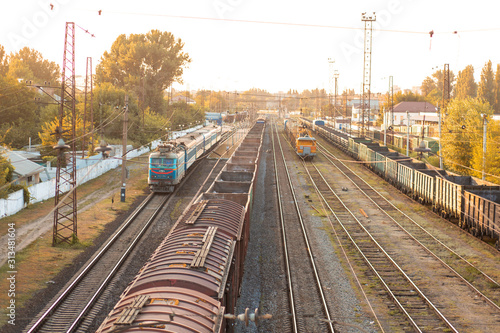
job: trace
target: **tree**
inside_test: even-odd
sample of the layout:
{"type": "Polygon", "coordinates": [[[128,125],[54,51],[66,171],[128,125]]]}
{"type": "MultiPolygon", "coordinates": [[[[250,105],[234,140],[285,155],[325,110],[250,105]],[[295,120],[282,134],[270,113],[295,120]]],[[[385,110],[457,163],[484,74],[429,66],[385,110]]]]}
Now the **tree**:
{"type": "Polygon", "coordinates": [[[183,73],[183,69],[190,61],[188,54],[181,51],[184,45],[180,39],[176,40],[171,33],[152,30],[146,34],[120,35],[112,45],[110,52],[105,52],[101,59],[101,63],[96,68],[96,84],[110,83],[119,88],[123,88],[129,91],[133,91],[139,99],[139,107],[143,110],[149,107],[155,112],[161,112],[165,106],[163,91],[175,81],[179,82],[183,73]]]}
{"type": "Polygon", "coordinates": [[[425,97],[426,96],[432,91],[435,89],[437,89],[437,87],[436,83],[431,77],[427,76],[422,83],[421,88],[422,93],[425,97]]]}
{"type": "MultiPolygon", "coordinates": [[[[487,125],[485,167],[486,180],[499,184],[500,166],[500,143],[498,139],[500,136],[500,123],[497,121],[492,121],[490,115],[492,114],[488,114],[487,121],[487,125]],[[488,174],[497,175],[495,176],[488,176],[488,174]]],[[[470,173],[478,178],[482,177],[483,159],[483,121],[481,117],[479,121],[476,125],[478,129],[475,129],[478,133],[473,149],[472,168],[478,171],[470,173]]],[[[476,116],[482,117],[480,113],[476,116]]]]}
{"type": "Polygon", "coordinates": [[[59,67],[55,62],[51,62],[43,58],[40,52],[26,47],[9,56],[9,67],[8,74],[15,79],[31,80],[35,84],[43,84],[50,81],[51,85],[55,85],[59,79],[60,73],[59,67]]]}
{"type": "Polygon", "coordinates": [[[472,65],[468,65],[465,69],[459,72],[457,79],[455,90],[455,98],[460,99],[475,98],[477,95],[477,85],[474,79],[474,69],[472,65]]]}
{"type": "MultiPolygon", "coordinates": [[[[38,133],[40,139],[42,143],[41,155],[44,157],[48,156],[53,157],[57,156],[57,151],[52,147],[57,144],[58,138],[55,134],[59,125],[59,117],[55,117],[52,121],[43,124],[41,132],[38,133]]],[[[83,126],[83,120],[77,113],[75,121],[75,127],[76,131],[75,136],[75,150],[82,150],[81,142],[82,144],[81,138],[84,133],[83,126]]],[[[72,142],[72,135],[71,131],[66,131],[62,133],[62,138],[66,144],[71,146],[72,142]]],[[[63,129],[71,128],[71,118],[66,115],[63,119],[63,129]]],[[[88,146],[84,148],[87,150],[90,149],[90,140],[87,140],[88,146]]]]}
{"type": "Polygon", "coordinates": [[[482,69],[480,81],[478,85],[478,98],[482,99],[487,102],[492,106],[495,104],[495,95],[494,97],[495,89],[494,74],[492,68],[492,63],[490,59],[482,69]]]}
{"type": "Polygon", "coordinates": [[[195,104],[207,110],[211,109],[210,108],[210,99],[211,91],[207,90],[201,90],[196,93],[195,102],[197,103],[195,104]]]}
{"type": "MultiPolygon", "coordinates": [[[[436,70],[432,75],[436,83],[436,87],[438,91],[440,96],[442,96],[443,92],[444,82],[444,70],[436,70]]],[[[453,72],[454,71],[449,71],[450,89],[450,93],[452,92],[454,88],[455,76],[453,72]]]]}
{"type": "MultiPolygon", "coordinates": [[[[425,98],[425,100],[435,105],[439,105],[442,104],[443,93],[444,81],[444,70],[436,70],[432,75],[432,77],[427,76],[422,83],[421,88],[422,94],[425,98]]],[[[455,75],[451,70],[449,74],[450,86],[450,92],[452,92],[454,88],[455,75]]]]}
{"type": "Polygon", "coordinates": [[[37,112],[38,108],[35,102],[35,92],[11,77],[0,76],[0,119],[2,120],[0,124],[0,134],[4,139],[6,144],[16,147],[21,147],[28,143],[28,137],[36,137],[38,129],[38,116],[37,112]]]}
{"type": "Polygon", "coordinates": [[[9,193],[9,189],[10,187],[9,183],[12,181],[13,171],[14,169],[12,165],[7,158],[3,155],[1,151],[0,152],[0,199],[5,199],[9,193]]]}
{"type": "Polygon", "coordinates": [[[9,66],[8,67],[8,62],[4,47],[1,44],[0,47],[0,76],[4,76],[7,75],[9,66]]]}
{"type": "Polygon", "coordinates": [[[500,111],[500,64],[497,64],[497,68],[495,73],[494,92],[494,102],[493,106],[496,113],[499,113],[500,111]]]}
{"type": "Polygon", "coordinates": [[[491,115],[493,111],[490,105],[479,99],[467,98],[469,99],[454,99],[448,104],[446,116],[444,120],[444,125],[442,137],[442,143],[443,149],[442,154],[444,158],[446,166],[462,174],[479,176],[473,172],[469,168],[481,170],[482,161],[480,164],[478,156],[482,156],[482,131],[483,125],[482,114],[491,115]]]}
{"type": "Polygon", "coordinates": [[[167,113],[167,117],[170,123],[166,126],[173,130],[178,130],[182,128],[186,128],[192,126],[197,123],[201,123],[205,118],[205,114],[201,107],[199,106],[190,105],[184,102],[180,102],[178,103],[174,103],[169,109],[167,113]]]}

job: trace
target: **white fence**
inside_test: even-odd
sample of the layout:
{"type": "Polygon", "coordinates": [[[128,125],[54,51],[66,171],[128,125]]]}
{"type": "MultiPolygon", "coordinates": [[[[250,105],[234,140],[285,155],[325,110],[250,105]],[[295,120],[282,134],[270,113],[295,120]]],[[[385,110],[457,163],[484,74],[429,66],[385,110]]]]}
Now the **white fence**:
{"type": "MultiPolygon", "coordinates": [[[[103,174],[108,171],[116,168],[122,164],[121,158],[110,158],[108,159],[100,160],[96,163],[91,164],[78,170],[76,178],[78,185],[82,184],[103,174]]],[[[23,195],[23,190],[18,191],[10,194],[7,199],[0,199],[0,218],[12,215],[18,212],[26,206],[23,195]]],[[[28,188],[31,198],[30,203],[36,203],[46,200],[55,196],[55,185],[56,179],[54,178],[47,181],[33,185],[28,188]]],[[[150,151],[149,147],[147,146],[127,152],[127,160],[134,158],[150,151]]],[[[151,143],[151,149],[155,149],[160,141],[158,140],[151,143]]],[[[60,189],[64,192],[69,190],[69,184],[64,184],[68,187],[60,189]]],[[[115,156],[122,156],[121,151],[117,151],[115,156]]]]}
{"type": "MultiPolygon", "coordinates": [[[[77,170],[77,184],[80,185],[105,173],[108,171],[121,166],[122,162],[121,158],[114,158],[113,157],[103,160],[101,159],[97,162],[77,170]]],[[[12,215],[18,212],[27,205],[24,201],[23,190],[9,194],[8,199],[0,199],[0,218],[12,215]]],[[[45,182],[33,185],[28,188],[31,198],[30,203],[36,203],[46,200],[55,196],[55,185],[56,179],[53,178],[45,182]]],[[[129,151],[126,156],[128,160],[149,152],[157,147],[161,140],[155,140],[148,146],[144,146],[134,150],[129,151]]],[[[203,127],[199,125],[193,128],[177,132],[173,132],[171,137],[174,139],[203,127]]],[[[115,156],[122,156],[121,149],[115,150],[115,156]]],[[[61,188],[64,193],[70,189],[68,184],[67,188],[61,188]]]]}

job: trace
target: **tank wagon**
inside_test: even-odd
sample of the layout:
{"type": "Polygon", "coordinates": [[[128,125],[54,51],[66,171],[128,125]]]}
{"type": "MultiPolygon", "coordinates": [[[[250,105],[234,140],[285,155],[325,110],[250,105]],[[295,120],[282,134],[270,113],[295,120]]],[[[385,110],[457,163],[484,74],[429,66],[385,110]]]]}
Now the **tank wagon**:
{"type": "Polygon", "coordinates": [[[264,124],[260,123],[253,126],[208,190],[197,198],[186,208],[162,243],[122,294],[119,301],[99,328],[98,332],[111,332],[115,329],[124,332],[230,332],[234,329],[232,323],[223,317],[225,313],[234,313],[243,275],[243,268],[249,237],[250,214],[254,182],[256,177],[262,144],[264,124]]]}
{"type": "Polygon", "coordinates": [[[314,156],[316,156],[316,139],[312,137],[309,129],[298,122],[296,119],[291,118],[284,121],[284,129],[290,143],[299,157],[306,159],[313,159],[314,156]]]}
{"type": "Polygon", "coordinates": [[[219,126],[211,125],[202,128],[173,140],[161,143],[158,147],[156,151],[151,153],[149,157],[148,180],[149,189],[153,192],[173,192],[175,188],[181,181],[193,163],[203,155],[219,141],[226,130],[219,126]]]}
{"type": "MultiPolygon", "coordinates": [[[[359,138],[353,137],[330,127],[314,124],[315,132],[357,159],[366,162],[365,165],[407,195],[423,204],[430,206],[437,213],[455,223],[475,236],[493,241],[497,249],[500,250],[500,186],[469,176],[462,176],[432,166],[389,149],[366,138],[359,138]]],[[[312,128],[312,121],[306,118],[300,118],[301,123],[308,128],[312,128]]]]}

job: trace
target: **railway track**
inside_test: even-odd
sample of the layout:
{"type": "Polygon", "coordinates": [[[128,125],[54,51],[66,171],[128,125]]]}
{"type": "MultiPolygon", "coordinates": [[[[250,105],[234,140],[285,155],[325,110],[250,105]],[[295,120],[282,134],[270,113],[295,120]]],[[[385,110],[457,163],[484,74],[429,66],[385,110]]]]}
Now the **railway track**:
{"type": "Polygon", "coordinates": [[[337,168],[351,181],[354,186],[386,215],[388,219],[396,225],[409,237],[422,246],[428,254],[434,257],[451,270],[465,283],[470,285],[470,288],[492,306],[500,311],[500,283],[483,271],[476,265],[472,263],[433,235],[407,214],[402,211],[389,201],[381,194],[322,146],[321,152],[333,166],[337,168]]]}
{"type": "Polygon", "coordinates": [[[397,307],[407,319],[409,325],[419,332],[435,331],[442,330],[445,326],[453,332],[458,332],[416,285],[412,280],[375,239],[356,217],[354,213],[346,207],[342,201],[331,188],[319,170],[312,163],[304,165],[308,174],[318,192],[333,215],[372,271],[377,277],[397,307]]]}
{"type": "Polygon", "coordinates": [[[112,236],[55,298],[46,307],[25,332],[49,332],[53,333],[60,332],[86,331],[86,327],[81,327],[80,323],[90,308],[94,305],[102,291],[110,282],[115,274],[128,256],[132,251],[142,235],[153,221],[170,197],[169,195],[156,195],[151,193],[112,236]]]}
{"type": "MultiPolygon", "coordinates": [[[[411,274],[405,272],[400,263],[407,267],[412,258],[401,258],[396,247],[391,245],[393,237],[399,239],[412,240],[411,244],[416,243],[412,250],[416,261],[424,262],[437,268],[435,276],[446,277],[447,283],[453,283],[454,287],[464,293],[473,293],[472,301],[479,304],[470,305],[477,311],[484,305],[488,306],[492,313],[499,313],[498,300],[498,283],[490,277],[476,268],[422,228],[378,193],[340,161],[330,157],[330,162],[338,168],[377,208],[379,212],[372,215],[386,214],[385,220],[393,221],[385,229],[389,231],[384,234],[381,230],[371,228],[369,219],[358,219],[354,213],[345,205],[328,183],[325,176],[312,163],[304,165],[317,189],[326,203],[331,213],[339,222],[351,241],[362,255],[364,259],[382,284],[399,309],[407,318],[408,323],[417,331],[442,330],[445,326],[448,331],[457,331],[452,322],[460,322],[460,310],[451,311],[445,316],[439,309],[448,307],[449,303],[443,303],[442,297],[437,297],[439,305],[434,305],[425,294],[430,294],[434,300],[437,293],[432,291],[432,287],[416,272],[410,270],[411,274]],[[459,273],[442,260],[434,252],[437,247],[441,256],[446,252],[446,257],[454,262],[458,270],[469,273],[474,272],[474,280],[477,279],[477,285],[494,297],[495,301],[491,300],[469,282],[459,273]],[[411,233],[400,225],[406,218],[405,225],[414,225],[411,233]],[[418,238],[411,235],[418,230],[418,238]],[[389,234],[393,235],[389,239],[385,236],[389,234]],[[419,289],[416,284],[425,286],[419,289]],[[398,227],[398,231],[390,230],[398,227]],[[431,243],[433,250],[429,249],[431,243]]],[[[352,191],[351,195],[357,195],[356,191],[352,191]]],[[[325,155],[329,154],[322,148],[325,155]]],[[[337,176],[335,182],[340,181],[337,176]]]]}
{"type": "MultiPolygon", "coordinates": [[[[167,202],[172,198],[199,166],[198,160],[172,194],[157,194],[151,193],[137,208],[122,225],[63,289],[41,312],[37,317],[24,331],[28,333],[35,332],[87,332],[96,317],[103,314],[99,311],[105,299],[99,297],[106,290],[106,286],[114,283],[113,277],[119,270],[121,266],[137,244],[142,236],[153,222],[167,202]]],[[[219,158],[198,191],[196,197],[209,180],[217,176],[214,172],[220,165],[221,159],[219,158]]]]}
{"type": "Polygon", "coordinates": [[[334,326],[330,316],[327,304],[313,254],[309,242],[309,237],[301,215],[287,166],[285,161],[285,157],[276,125],[274,125],[275,129],[272,133],[272,139],[277,187],[277,191],[283,242],[291,317],[290,330],[294,332],[335,332],[334,326]],[[290,205],[295,206],[293,210],[290,205]]]}

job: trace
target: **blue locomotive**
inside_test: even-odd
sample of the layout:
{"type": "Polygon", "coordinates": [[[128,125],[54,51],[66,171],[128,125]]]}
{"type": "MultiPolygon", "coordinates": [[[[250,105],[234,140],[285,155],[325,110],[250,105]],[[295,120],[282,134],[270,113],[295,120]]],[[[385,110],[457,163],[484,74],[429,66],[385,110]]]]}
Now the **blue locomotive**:
{"type": "Polygon", "coordinates": [[[170,193],[174,191],[175,187],[182,179],[191,165],[221,139],[222,133],[220,126],[210,125],[167,142],[163,142],[158,146],[157,150],[150,154],[149,159],[148,182],[149,187],[152,192],[159,192],[170,193]]]}

